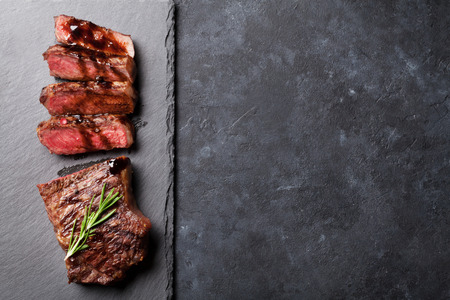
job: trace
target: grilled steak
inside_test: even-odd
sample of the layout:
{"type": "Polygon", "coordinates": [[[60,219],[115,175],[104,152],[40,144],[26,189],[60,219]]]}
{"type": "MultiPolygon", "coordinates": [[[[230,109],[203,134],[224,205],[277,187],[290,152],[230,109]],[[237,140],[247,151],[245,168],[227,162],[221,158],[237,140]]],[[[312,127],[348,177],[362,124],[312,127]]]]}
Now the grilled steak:
{"type": "Polygon", "coordinates": [[[43,88],[40,97],[40,101],[48,110],[51,115],[81,114],[89,115],[107,113],[114,114],[129,114],[133,112],[135,104],[136,92],[130,82],[96,82],[90,81],[88,82],[66,82],[48,85],[47,87],[43,88]]]}
{"type": "Polygon", "coordinates": [[[128,81],[133,82],[135,75],[135,65],[134,61],[131,57],[118,55],[107,54],[92,50],[85,49],[78,46],[56,45],[50,47],[43,55],[48,64],[50,71],[50,75],[64,79],[83,81],[97,80],[112,81],[128,81]]]}
{"type": "Polygon", "coordinates": [[[50,153],[61,154],[65,155],[89,152],[101,150],[110,150],[114,148],[127,148],[131,146],[133,142],[134,127],[128,118],[124,115],[98,115],[94,116],[75,116],[53,117],[46,121],[41,122],[37,128],[37,132],[40,142],[49,149],[50,153]]]}
{"type": "Polygon", "coordinates": [[[86,243],[89,247],[84,250],[77,252],[66,260],[69,282],[84,283],[92,283],[106,285],[116,282],[124,278],[126,270],[131,266],[143,260],[147,252],[148,232],[151,226],[150,222],[137,207],[132,193],[131,180],[131,164],[129,159],[123,156],[118,158],[103,162],[78,172],[37,186],[44,201],[48,216],[53,225],[56,236],[61,247],[66,251],[68,250],[73,221],[78,220],[74,235],[78,235],[81,222],[86,209],[94,195],[95,197],[92,207],[92,212],[97,210],[103,184],[106,184],[105,195],[113,188],[123,196],[111,209],[117,208],[116,212],[108,219],[95,228],[95,235],[89,238],[86,243]]]}
{"type": "Polygon", "coordinates": [[[130,36],[102,27],[96,25],[88,21],[77,19],[73,17],[64,15],[54,17],[55,23],[55,33],[57,41],[64,44],[73,45],[78,45],[88,49],[100,51],[111,54],[126,55],[133,57],[135,53],[133,43],[130,36]]]}

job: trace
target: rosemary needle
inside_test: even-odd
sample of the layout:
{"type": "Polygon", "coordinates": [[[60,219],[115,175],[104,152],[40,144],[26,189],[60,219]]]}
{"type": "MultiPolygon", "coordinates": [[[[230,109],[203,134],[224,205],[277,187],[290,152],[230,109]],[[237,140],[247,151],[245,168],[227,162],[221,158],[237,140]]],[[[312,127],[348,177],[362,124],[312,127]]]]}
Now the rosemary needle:
{"type": "Polygon", "coordinates": [[[92,197],[89,207],[85,207],[85,213],[83,219],[81,223],[80,231],[79,235],[74,237],[74,232],[76,227],[77,219],[75,219],[73,225],[69,243],[69,247],[65,259],[66,260],[74,254],[79,251],[89,248],[89,247],[86,243],[87,239],[92,236],[95,235],[95,231],[94,227],[100,224],[105,221],[109,218],[115,213],[116,209],[113,209],[100,219],[99,219],[106,210],[107,210],[119,200],[122,196],[118,196],[118,192],[113,195],[114,187],[109,193],[105,199],[104,196],[106,184],[104,184],[102,190],[98,208],[96,212],[91,212],[92,204],[94,200],[95,196],[92,197]]]}

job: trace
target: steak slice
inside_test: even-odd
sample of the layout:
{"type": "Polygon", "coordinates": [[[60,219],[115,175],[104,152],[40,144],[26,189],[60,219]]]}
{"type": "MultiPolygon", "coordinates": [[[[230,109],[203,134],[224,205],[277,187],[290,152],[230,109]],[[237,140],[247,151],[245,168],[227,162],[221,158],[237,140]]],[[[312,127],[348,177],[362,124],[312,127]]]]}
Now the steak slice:
{"type": "Polygon", "coordinates": [[[89,115],[106,113],[117,114],[129,114],[133,112],[135,105],[136,91],[130,82],[97,82],[90,81],[86,82],[64,82],[55,84],[51,84],[41,90],[40,101],[48,110],[51,115],[78,114],[82,114],[89,115]]]}
{"type": "Polygon", "coordinates": [[[42,55],[47,62],[50,70],[50,75],[64,79],[70,80],[85,81],[101,80],[106,81],[128,81],[133,82],[135,77],[135,64],[133,59],[128,56],[114,55],[86,49],[77,46],[57,45],[53,45],[42,55]]]}
{"type": "Polygon", "coordinates": [[[40,142],[52,153],[66,155],[104,150],[110,150],[116,148],[127,148],[131,146],[133,142],[134,127],[130,120],[124,115],[114,115],[78,116],[51,117],[49,120],[41,122],[38,126],[37,132],[40,142]]]}
{"type": "Polygon", "coordinates": [[[133,43],[130,35],[126,35],[97,25],[91,22],[74,18],[71,16],[62,15],[54,17],[55,25],[55,34],[58,42],[69,45],[78,45],[88,49],[100,51],[111,54],[126,55],[133,57],[135,53],[133,43]]]}
{"type": "Polygon", "coordinates": [[[74,221],[78,219],[74,236],[79,234],[80,227],[85,211],[93,196],[95,196],[92,207],[92,212],[97,211],[103,185],[106,184],[105,191],[105,197],[113,187],[122,197],[110,210],[117,208],[116,212],[106,221],[95,227],[95,235],[89,238],[86,243],[89,247],[76,253],[65,261],[68,272],[68,282],[89,283],[108,285],[123,279],[127,270],[133,265],[143,260],[148,248],[148,233],[151,226],[150,222],[137,207],[133,196],[131,184],[131,164],[129,158],[123,156],[97,164],[73,174],[65,176],[37,186],[44,201],[48,216],[53,226],[58,241],[63,250],[67,251],[74,221]]]}

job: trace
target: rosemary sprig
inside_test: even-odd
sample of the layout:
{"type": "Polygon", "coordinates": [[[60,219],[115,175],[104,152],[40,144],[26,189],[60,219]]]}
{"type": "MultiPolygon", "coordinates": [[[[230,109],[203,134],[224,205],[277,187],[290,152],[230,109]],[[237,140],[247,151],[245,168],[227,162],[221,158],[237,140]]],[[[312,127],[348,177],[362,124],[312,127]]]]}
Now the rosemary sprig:
{"type": "Polygon", "coordinates": [[[80,231],[79,235],[74,237],[74,233],[76,225],[77,219],[75,219],[70,237],[69,246],[65,259],[66,260],[74,254],[79,251],[89,248],[89,247],[86,243],[87,239],[95,234],[95,230],[94,227],[100,224],[105,221],[109,218],[115,213],[116,209],[113,209],[100,219],[99,219],[102,214],[119,200],[122,196],[118,196],[118,192],[113,195],[114,187],[105,199],[104,196],[106,184],[104,184],[102,190],[98,208],[96,212],[91,212],[92,204],[94,200],[95,196],[94,195],[91,201],[89,207],[86,207],[84,216],[81,224],[80,231]]]}

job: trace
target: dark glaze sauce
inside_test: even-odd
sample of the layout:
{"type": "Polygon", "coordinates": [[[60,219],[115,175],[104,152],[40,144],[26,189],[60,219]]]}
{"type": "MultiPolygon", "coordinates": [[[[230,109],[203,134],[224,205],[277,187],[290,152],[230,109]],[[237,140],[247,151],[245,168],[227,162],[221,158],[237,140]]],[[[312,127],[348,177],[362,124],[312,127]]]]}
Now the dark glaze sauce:
{"type": "Polygon", "coordinates": [[[106,52],[126,55],[127,51],[123,44],[122,46],[114,36],[114,33],[107,29],[96,25],[90,22],[72,18],[67,21],[64,27],[70,35],[68,36],[67,41],[73,44],[84,45],[85,47],[106,52]],[[95,37],[96,33],[100,38],[96,39],[95,37]]]}
{"type": "Polygon", "coordinates": [[[111,82],[105,81],[99,81],[96,83],[104,89],[112,89],[112,87],[113,87],[111,82]]]}
{"type": "Polygon", "coordinates": [[[88,58],[93,61],[96,61],[100,63],[106,63],[106,62],[109,58],[118,57],[122,57],[122,55],[108,54],[93,50],[83,48],[83,47],[76,45],[58,45],[57,46],[65,49],[56,49],[55,51],[64,51],[68,53],[70,55],[80,59],[83,58],[88,58]]]}
{"type": "Polygon", "coordinates": [[[112,159],[108,162],[110,169],[110,173],[114,175],[119,173],[123,170],[128,166],[128,159],[127,159],[123,157],[118,157],[120,158],[112,159]]]}

